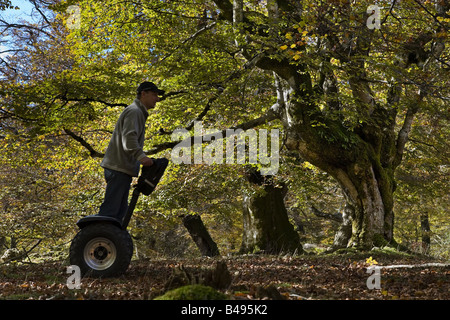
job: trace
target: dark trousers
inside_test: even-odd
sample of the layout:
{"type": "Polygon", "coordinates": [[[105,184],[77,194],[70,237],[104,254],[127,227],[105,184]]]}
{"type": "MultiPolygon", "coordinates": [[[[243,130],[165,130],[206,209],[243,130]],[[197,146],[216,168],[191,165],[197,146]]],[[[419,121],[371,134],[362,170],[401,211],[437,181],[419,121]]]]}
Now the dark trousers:
{"type": "Polygon", "coordinates": [[[130,175],[117,171],[105,168],[104,171],[105,179],[107,183],[105,194],[104,202],[100,207],[98,215],[103,216],[108,216],[113,217],[121,221],[125,215],[127,211],[128,207],[128,199],[130,187],[132,181],[132,177],[130,175]]]}

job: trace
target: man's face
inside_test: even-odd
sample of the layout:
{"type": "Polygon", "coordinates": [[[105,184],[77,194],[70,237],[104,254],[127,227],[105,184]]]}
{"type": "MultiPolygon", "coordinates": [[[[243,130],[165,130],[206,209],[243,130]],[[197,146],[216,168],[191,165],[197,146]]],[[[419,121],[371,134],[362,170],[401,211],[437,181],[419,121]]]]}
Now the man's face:
{"type": "Polygon", "coordinates": [[[160,101],[160,97],[158,96],[156,92],[150,91],[142,91],[140,100],[143,105],[148,109],[152,109],[155,107],[156,103],[160,101]]]}

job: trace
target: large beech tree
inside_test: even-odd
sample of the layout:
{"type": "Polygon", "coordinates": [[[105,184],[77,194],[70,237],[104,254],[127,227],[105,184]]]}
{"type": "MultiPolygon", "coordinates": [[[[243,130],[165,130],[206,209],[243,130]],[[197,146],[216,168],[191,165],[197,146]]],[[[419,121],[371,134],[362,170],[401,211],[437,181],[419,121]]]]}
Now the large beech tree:
{"type": "Polygon", "coordinates": [[[215,0],[221,11],[221,17],[234,26],[236,41],[244,57],[261,69],[273,71],[276,80],[278,95],[277,104],[273,107],[281,119],[286,135],[286,145],[291,150],[297,151],[304,159],[332,175],[342,187],[346,200],[342,226],[335,239],[335,246],[355,246],[368,247],[393,241],[394,223],[394,205],[393,196],[396,186],[394,172],[401,162],[404,150],[415,114],[429,110],[440,112],[448,102],[448,54],[446,50],[449,1],[428,2],[414,1],[378,1],[377,6],[383,6],[383,14],[379,16],[380,29],[368,26],[378,12],[367,9],[371,3],[366,1],[268,1],[266,14],[245,10],[243,1],[215,0]]]}

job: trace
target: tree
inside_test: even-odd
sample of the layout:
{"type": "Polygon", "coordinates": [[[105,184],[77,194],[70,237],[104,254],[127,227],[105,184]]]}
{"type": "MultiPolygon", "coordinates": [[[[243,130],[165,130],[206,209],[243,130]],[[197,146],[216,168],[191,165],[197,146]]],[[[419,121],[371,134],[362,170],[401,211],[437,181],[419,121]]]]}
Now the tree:
{"type": "Polygon", "coordinates": [[[397,217],[398,222],[397,229],[398,240],[412,249],[443,257],[448,255],[448,242],[445,237],[448,232],[448,222],[446,218],[450,199],[447,191],[448,187],[449,153],[450,148],[447,137],[449,133],[448,116],[439,113],[435,114],[422,115],[412,127],[410,141],[406,146],[406,153],[401,167],[397,170],[396,175],[399,185],[395,196],[397,217]],[[422,240],[422,245],[418,244],[422,240]]]}
{"type": "Polygon", "coordinates": [[[260,172],[253,168],[248,168],[246,172],[247,179],[253,184],[259,186],[262,190],[244,198],[243,221],[243,237],[240,252],[245,253],[259,251],[271,254],[287,253],[302,253],[303,251],[300,241],[299,236],[289,221],[286,207],[284,202],[284,198],[286,191],[282,186],[277,186],[272,179],[263,177],[260,172]]]}
{"type": "Polygon", "coordinates": [[[383,19],[380,30],[368,29],[366,22],[369,16],[365,10],[370,3],[363,1],[335,1],[331,3],[302,1],[272,1],[266,13],[242,10],[242,1],[216,0],[216,5],[221,9],[221,17],[234,26],[243,56],[261,69],[273,71],[277,78],[278,101],[276,106],[287,135],[286,144],[289,149],[299,152],[302,158],[332,175],[340,184],[346,197],[348,214],[344,214],[341,236],[336,237],[335,245],[368,247],[393,242],[395,171],[401,162],[413,120],[417,112],[429,110],[434,101],[445,101],[448,87],[448,57],[444,52],[448,18],[447,12],[450,8],[449,1],[437,1],[435,8],[417,1],[407,3],[381,2],[391,8],[383,19]],[[414,27],[411,23],[415,10],[421,12],[419,26],[414,27]],[[393,12],[394,8],[400,12],[400,18],[393,12]]]}
{"type": "Polygon", "coordinates": [[[194,215],[187,215],[183,217],[183,223],[193,239],[203,256],[207,256],[212,257],[220,255],[217,245],[212,239],[208,231],[202,221],[200,216],[198,214],[194,215]]]}

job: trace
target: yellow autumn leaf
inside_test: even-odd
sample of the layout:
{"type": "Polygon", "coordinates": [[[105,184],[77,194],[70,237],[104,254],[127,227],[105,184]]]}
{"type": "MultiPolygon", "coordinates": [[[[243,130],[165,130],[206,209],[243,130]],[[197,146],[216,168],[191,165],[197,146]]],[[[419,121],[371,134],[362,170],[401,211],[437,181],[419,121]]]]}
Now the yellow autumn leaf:
{"type": "Polygon", "coordinates": [[[289,47],[291,48],[295,48],[296,46],[296,44],[293,44],[289,47]]]}
{"type": "Polygon", "coordinates": [[[289,47],[286,45],[284,45],[280,47],[281,50],[285,50],[289,47]]]}
{"type": "Polygon", "coordinates": [[[289,32],[287,33],[286,33],[285,37],[290,40],[292,39],[292,34],[293,33],[289,32]]]}
{"type": "Polygon", "coordinates": [[[298,60],[302,57],[298,54],[295,54],[293,57],[294,60],[298,60]]]}
{"type": "Polygon", "coordinates": [[[373,260],[372,256],[366,259],[366,263],[370,265],[375,265],[379,263],[374,259],[373,260]]]}

